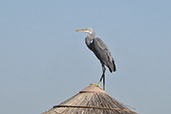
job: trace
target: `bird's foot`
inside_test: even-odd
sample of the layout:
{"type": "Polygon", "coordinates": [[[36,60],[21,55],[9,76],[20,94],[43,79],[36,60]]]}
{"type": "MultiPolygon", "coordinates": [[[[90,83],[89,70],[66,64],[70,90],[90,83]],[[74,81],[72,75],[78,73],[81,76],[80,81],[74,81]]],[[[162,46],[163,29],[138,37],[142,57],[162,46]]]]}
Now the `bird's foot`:
{"type": "Polygon", "coordinates": [[[99,84],[89,84],[92,86],[102,88],[100,87],[101,83],[102,82],[97,83],[99,84]]]}

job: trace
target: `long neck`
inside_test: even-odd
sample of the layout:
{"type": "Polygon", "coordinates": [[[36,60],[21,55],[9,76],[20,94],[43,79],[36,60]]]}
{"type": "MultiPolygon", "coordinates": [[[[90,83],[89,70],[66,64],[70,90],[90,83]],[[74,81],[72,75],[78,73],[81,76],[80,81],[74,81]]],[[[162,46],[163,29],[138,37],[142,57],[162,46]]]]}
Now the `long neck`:
{"type": "Polygon", "coordinates": [[[91,43],[92,41],[93,40],[95,39],[95,34],[87,34],[89,35],[85,38],[85,42],[87,46],[91,51],[92,49],[91,43]]]}

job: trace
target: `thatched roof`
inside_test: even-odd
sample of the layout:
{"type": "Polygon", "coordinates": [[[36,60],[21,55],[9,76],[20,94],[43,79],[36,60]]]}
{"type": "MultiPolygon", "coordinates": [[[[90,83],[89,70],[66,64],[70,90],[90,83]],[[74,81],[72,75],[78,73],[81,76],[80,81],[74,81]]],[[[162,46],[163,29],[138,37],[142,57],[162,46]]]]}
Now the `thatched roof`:
{"type": "Polygon", "coordinates": [[[107,93],[98,87],[92,86],[88,86],[77,94],[71,98],[58,105],[54,106],[53,108],[48,111],[43,113],[44,114],[137,114],[136,112],[129,109],[125,106],[120,103],[113,98],[106,94],[107,93]]]}

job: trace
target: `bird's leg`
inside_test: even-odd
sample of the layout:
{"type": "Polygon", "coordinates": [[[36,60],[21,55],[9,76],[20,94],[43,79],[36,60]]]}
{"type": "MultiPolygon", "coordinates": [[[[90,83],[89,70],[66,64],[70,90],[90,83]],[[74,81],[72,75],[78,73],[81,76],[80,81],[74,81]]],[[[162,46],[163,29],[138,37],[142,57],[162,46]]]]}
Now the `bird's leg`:
{"type": "Polygon", "coordinates": [[[104,65],[102,65],[103,72],[102,76],[103,74],[103,90],[105,90],[105,73],[106,69],[104,65]]]}
{"type": "Polygon", "coordinates": [[[103,72],[99,82],[98,85],[100,85],[103,78],[103,88],[105,91],[105,73],[106,69],[104,65],[105,64],[102,64],[102,68],[103,72]]]}

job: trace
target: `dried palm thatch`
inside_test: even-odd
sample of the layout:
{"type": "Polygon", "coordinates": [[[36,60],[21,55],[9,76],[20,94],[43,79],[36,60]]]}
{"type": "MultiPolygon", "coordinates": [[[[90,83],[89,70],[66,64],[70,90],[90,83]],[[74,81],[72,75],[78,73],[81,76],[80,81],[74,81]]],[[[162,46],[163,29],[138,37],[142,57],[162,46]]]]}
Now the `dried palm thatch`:
{"type": "Polygon", "coordinates": [[[136,112],[129,109],[125,106],[121,104],[117,101],[108,95],[101,89],[97,87],[93,86],[88,86],[88,87],[84,89],[77,94],[71,98],[58,105],[53,107],[53,108],[48,111],[43,113],[44,114],[137,114],[136,112]]]}

